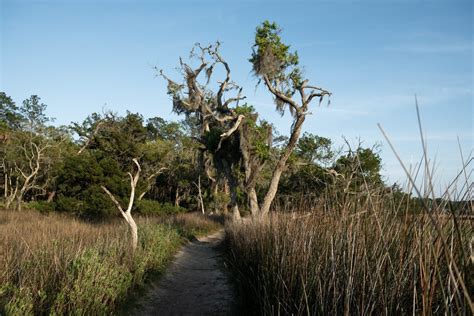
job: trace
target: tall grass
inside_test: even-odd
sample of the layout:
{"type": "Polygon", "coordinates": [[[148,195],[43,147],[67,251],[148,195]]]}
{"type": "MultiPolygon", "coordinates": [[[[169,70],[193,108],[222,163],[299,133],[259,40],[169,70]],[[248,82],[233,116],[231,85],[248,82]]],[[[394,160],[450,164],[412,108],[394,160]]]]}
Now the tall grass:
{"type": "Polygon", "coordinates": [[[183,240],[183,235],[214,230],[218,226],[215,222],[196,215],[180,215],[172,218],[156,219],[139,219],[139,247],[132,257],[130,248],[129,233],[126,226],[122,222],[91,224],[55,214],[43,215],[33,212],[20,212],[0,211],[0,314],[15,315],[50,314],[56,315],[65,314],[112,314],[119,304],[124,301],[132,288],[142,285],[149,274],[162,271],[183,240]]]}
{"type": "MultiPolygon", "coordinates": [[[[232,224],[227,227],[228,240],[231,249],[232,261],[239,273],[242,286],[249,290],[249,297],[263,314],[355,314],[359,315],[376,314],[407,314],[456,313],[469,311],[459,280],[450,276],[449,270],[455,262],[462,267],[461,253],[469,251],[469,236],[473,236],[470,223],[463,223],[461,244],[457,239],[453,222],[443,218],[440,222],[444,234],[440,237],[432,228],[426,217],[405,217],[383,214],[364,214],[350,216],[312,216],[297,219],[283,214],[276,214],[264,220],[253,220],[241,225],[232,224]],[[448,242],[451,259],[443,255],[441,238],[448,242]]],[[[462,275],[466,284],[473,274],[466,269],[462,275]]]]}
{"type": "MultiPolygon", "coordinates": [[[[354,187],[350,177],[336,177],[316,203],[309,205],[300,204],[295,213],[277,212],[263,219],[249,219],[241,223],[229,223],[226,228],[230,262],[236,271],[238,280],[255,314],[310,315],[346,315],[453,314],[472,315],[474,311],[472,300],[474,289],[472,199],[456,204],[451,202],[467,196],[465,191],[470,189],[471,183],[460,184],[456,194],[449,190],[438,200],[428,199],[433,193],[432,174],[425,177],[428,187],[419,199],[413,199],[409,195],[374,187],[365,181],[360,187],[354,187]],[[462,206],[464,214],[453,205],[462,206]],[[414,212],[421,204],[423,210],[414,212]]],[[[409,175],[412,189],[416,182],[416,176],[409,175]]],[[[467,161],[460,174],[466,174],[467,161]]],[[[423,190],[415,188],[418,193],[423,190]]]]}

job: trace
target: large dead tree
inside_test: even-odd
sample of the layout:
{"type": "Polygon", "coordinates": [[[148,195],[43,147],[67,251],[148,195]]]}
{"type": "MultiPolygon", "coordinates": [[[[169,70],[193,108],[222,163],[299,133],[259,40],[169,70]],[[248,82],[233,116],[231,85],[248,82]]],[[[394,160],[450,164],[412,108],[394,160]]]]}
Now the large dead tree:
{"type": "Polygon", "coordinates": [[[102,185],[101,187],[115,205],[122,215],[129,226],[131,232],[132,238],[131,240],[132,248],[135,251],[138,245],[138,230],[137,225],[131,214],[131,213],[135,199],[135,194],[137,185],[140,177],[141,167],[137,159],[133,158],[133,162],[137,168],[137,169],[134,175],[130,172],[128,174],[130,178],[130,193],[128,205],[125,211],[122,207],[120,203],[110,191],[106,187],[102,185]]]}
{"type": "Polygon", "coordinates": [[[235,108],[241,100],[246,98],[241,94],[242,90],[238,85],[231,80],[231,71],[229,66],[219,53],[220,42],[204,47],[197,43],[191,53],[191,58],[198,61],[198,65],[194,68],[180,59],[180,68],[184,77],[183,84],[172,80],[160,69],[160,74],[168,83],[168,94],[172,96],[174,113],[197,117],[200,133],[198,141],[202,145],[201,152],[201,167],[211,182],[213,190],[217,190],[219,180],[223,179],[230,189],[231,205],[234,217],[239,218],[240,214],[237,202],[237,193],[238,181],[235,176],[235,171],[239,162],[238,157],[228,155],[228,150],[232,143],[234,133],[238,130],[245,116],[235,113],[235,108]],[[208,88],[211,81],[214,71],[218,66],[224,70],[225,76],[224,81],[217,82],[217,93],[208,88]],[[230,97],[225,96],[232,93],[230,97]],[[200,79],[205,76],[205,80],[200,79]]]}

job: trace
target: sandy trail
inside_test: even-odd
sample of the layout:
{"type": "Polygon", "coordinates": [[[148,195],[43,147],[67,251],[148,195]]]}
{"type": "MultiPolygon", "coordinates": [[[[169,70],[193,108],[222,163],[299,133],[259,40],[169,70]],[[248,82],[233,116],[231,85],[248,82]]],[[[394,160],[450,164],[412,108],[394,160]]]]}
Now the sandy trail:
{"type": "Polygon", "coordinates": [[[138,302],[131,315],[237,315],[237,306],[233,289],[222,259],[222,250],[219,246],[224,237],[224,231],[219,232],[197,240],[187,245],[176,255],[175,259],[162,278],[160,278],[138,302]]]}

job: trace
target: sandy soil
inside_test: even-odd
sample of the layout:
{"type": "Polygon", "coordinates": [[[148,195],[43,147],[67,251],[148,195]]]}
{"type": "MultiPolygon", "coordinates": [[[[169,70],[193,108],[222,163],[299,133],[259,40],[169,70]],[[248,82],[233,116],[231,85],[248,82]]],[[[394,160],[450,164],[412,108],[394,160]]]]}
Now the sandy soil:
{"type": "Polygon", "coordinates": [[[156,282],[143,297],[139,299],[130,315],[237,315],[237,304],[230,280],[222,259],[222,250],[219,246],[224,237],[224,231],[219,232],[200,239],[188,244],[177,254],[175,259],[163,277],[156,282]]]}

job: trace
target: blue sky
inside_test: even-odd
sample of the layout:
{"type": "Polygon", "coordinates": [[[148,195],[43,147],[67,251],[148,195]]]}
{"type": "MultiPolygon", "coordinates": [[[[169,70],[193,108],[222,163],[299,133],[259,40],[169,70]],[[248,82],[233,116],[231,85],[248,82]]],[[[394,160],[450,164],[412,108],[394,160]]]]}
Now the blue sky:
{"type": "Polygon", "coordinates": [[[430,156],[437,159],[436,178],[443,187],[462,166],[456,138],[460,138],[464,154],[468,155],[473,148],[473,1],[415,1],[184,1],[0,1],[0,61],[0,87],[18,103],[32,94],[38,94],[48,106],[48,113],[57,119],[58,124],[80,121],[92,112],[109,109],[124,113],[126,109],[141,113],[146,117],[159,116],[175,120],[163,80],[154,77],[153,65],[164,69],[175,78],[180,77],[174,70],[180,56],[186,56],[195,42],[207,43],[219,40],[223,42],[222,53],[232,67],[234,79],[243,86],[249,102],[268,120],[272,121],[284,135],[289,129],[289,116],[280,117],[274,110],[271,97],[262,86],[257,88],[248,60],[256,26],[266,19],[276,21],[283,29],[283,39],[297,50],[306,75],[312,82],[333,92],[330,107],[314,107],[312,116],[307,119],[304,129],[309,132],[331,138],[340,146],[343,135],[354,143],[359,136],[367,147],[380,142],[384,167],[383,173],[389,182],[403,180],[403,173],[375,124],[382,123],[406,163],[419,161],[421,150],[413,95],[418,96],[430,156]]]}

